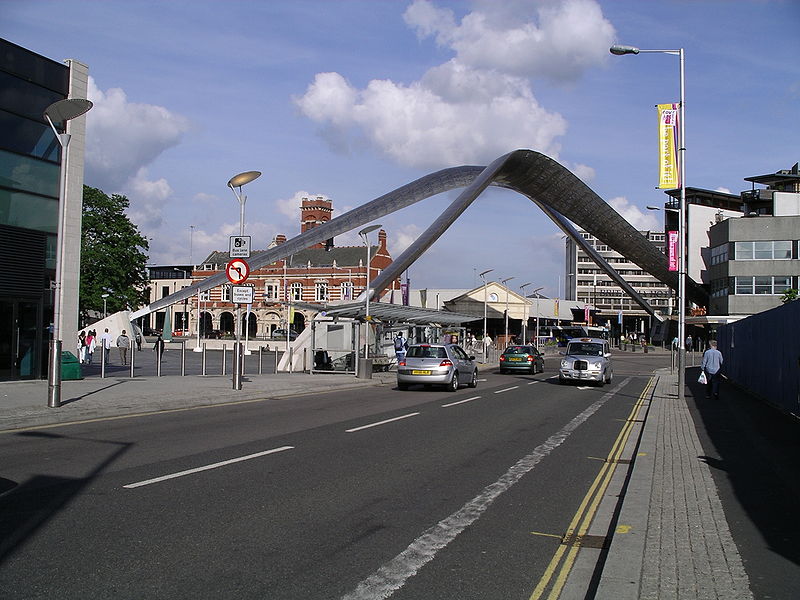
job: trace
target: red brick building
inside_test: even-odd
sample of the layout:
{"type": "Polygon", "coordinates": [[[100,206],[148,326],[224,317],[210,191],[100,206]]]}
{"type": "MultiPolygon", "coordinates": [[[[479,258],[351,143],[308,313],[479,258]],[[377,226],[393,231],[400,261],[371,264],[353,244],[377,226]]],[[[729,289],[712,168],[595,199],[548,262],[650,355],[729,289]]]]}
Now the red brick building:
{"type": "MultiPolygon", "coordinates": [[[[255,286],[254,300],[248,322],[250,337],[269,337],[275,329],[286,328],[288,306],[285,301],[318,303],[353,300],[364,291],[366,284],[366,246],[336,247],[331,239],[294,254],[285,260],[277,261],[252,272],[246,283],[255,286]]],[[[199,295],[201,331],[217,330],[227,333],[234,333],[236,306],[230,302],[230,286],[222,285],[199,295]]],[[[302,198],[300,229],[304,232],[330,219],[333,211],[332,202],[317,195],[314,199],[302,198]]],[[[382,228],[378,233],[378,244],[370,247],[370,282],[393,261],[386,246],[387,234],[382,228]]],[[[223,271],[230,258],[228,252],[212,252],[202,263],[195,266],[192,277],[196,281],[223,271]]],[[[317,311],[301,307],[293,307],[290,321],[295,332],[302,331],[317,311]]],[[[400,303],[400,284],[398,279],[381,297],[394,296],[394,301],[400,303]]],[[[189,329],[194,334],[198,299],[194,298],[190,306],[189,329]]],[[[286,236],[278,235],[268,247],[271,248],[286,241],[286,236]]],[[[253,250],[252,257],[265,250],[253,250]]],[[[246,317],[242,311],[243,324],[246,317]]]]}

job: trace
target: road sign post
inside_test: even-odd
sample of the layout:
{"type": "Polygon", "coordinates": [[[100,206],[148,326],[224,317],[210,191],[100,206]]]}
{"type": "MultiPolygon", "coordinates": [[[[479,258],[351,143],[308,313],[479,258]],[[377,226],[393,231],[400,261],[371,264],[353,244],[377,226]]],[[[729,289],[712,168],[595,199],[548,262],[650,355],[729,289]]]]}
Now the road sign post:
{"type": "MultiPolygon", "coordinates": [[[[231,292],[233,303],[237,302],[233,297],[234,293],[242,294],[244,292],[238,291],[242,288],[249,288],[252,302],[252,286],[241,286],[249,275],[250,271],[248,263],[244,260],[240,258],[234,258],[227,263],[226,268],[226,274],[229,281],[233,284],[231,292]]],[[[232,381],[233,389],[238,390],[242,389],[241,319],[240,303],[237,303],[236,313],[236,323],[235,327],[236,335],[236,342],[234,352],[234,365],[232,381]]]]}

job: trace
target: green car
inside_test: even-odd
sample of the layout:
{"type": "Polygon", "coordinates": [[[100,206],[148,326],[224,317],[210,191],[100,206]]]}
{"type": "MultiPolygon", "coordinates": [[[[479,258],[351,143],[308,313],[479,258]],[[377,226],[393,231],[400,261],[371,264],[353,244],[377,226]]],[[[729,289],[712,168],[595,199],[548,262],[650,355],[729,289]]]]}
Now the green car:
{"type": "Polygon", "coordinates": [[[533,374],[544,372],[544,357],[533,345],[513,345],[506,348],[506,349],[499,359],[500,373],[514,372],[518,371],[533,374]]]}

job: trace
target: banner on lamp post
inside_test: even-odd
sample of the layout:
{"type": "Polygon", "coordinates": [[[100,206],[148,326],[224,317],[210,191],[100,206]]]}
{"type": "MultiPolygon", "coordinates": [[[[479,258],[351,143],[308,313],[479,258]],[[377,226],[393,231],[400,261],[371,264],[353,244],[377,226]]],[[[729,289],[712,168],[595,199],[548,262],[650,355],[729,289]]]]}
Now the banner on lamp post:
{"type": "Polygon", "coordinates": [[[680,176],[677,159],[678,139],[678,125],[679,112],[677,104],[659,104],[657,107],[659,128],[658,132],[659,142],[659,189],[674,189],[680,186],[680,176]]]}
{"type": "Polygon", "coordinates": [[[679,236],[677,231],[668,231],[667,241],[668,247],[668,265],[669,271],[678,271],[678,266],[679,236]]]}

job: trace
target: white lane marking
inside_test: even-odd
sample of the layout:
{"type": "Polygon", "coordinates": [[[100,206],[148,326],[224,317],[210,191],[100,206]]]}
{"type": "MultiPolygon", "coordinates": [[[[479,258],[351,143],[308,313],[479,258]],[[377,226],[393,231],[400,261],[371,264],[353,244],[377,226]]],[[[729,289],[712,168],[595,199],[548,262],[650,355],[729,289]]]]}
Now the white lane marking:
{"type": "Polygon", "coordinates": [[[496,481],[483,489],[481,493],[457,511],[427,530],[402,552],[367,578],[361,581],[353,591],[343,596],[341,600],[384,600],[399,589],[440,551],[481,516],[497,498],[509,489],[568,438],[570,434],[591,417],[609,399],[630,381],[628,377],[574,418],[569,423],[526,456],[521,459],[496,481]]]}
{"type": "Polygon", "coordinates": [[[500,390],[495,391],[494,393],[497,394],[513,390],[518,388],[520,386],[514,386],[512,387],[500,390]]]}
{"type": "Polygon", "coordinates": [[[155,478],[125,485],[122,487],[130,489],[139,487],[204,471],[217,468],[267,455],[289,450],[295,448],[292,446],[285,446],[273,449],[232,459],[200,467],[162,476],[155,478]]]}
{"type": "Polygon", "coordinates": [[[477,379],[478,382],[485,382],[488,380],[484,378],[482,379],[477,379]]]}
{"type": "Polygon", "coordinates": [[[400,420],[419,415],[419,411],[401,416],[370,424],[351,429],[346,430],[347,433],[355,432],[373,427],[378,426],[400,420]]]}
{"type": "Polygon", "coordinates": [[[449,407],[461,404],[475,400],[476,400],[482,397],[480,396],[477,396],[466,399],[446,404],[443,404],[442,407],[449,407]]]}
{"type": "Polygon", "coordinates": [[[535,381],[531,381],[526,385],[531,385],[539,382],[539,380],[533,380],[535,381]]]}

